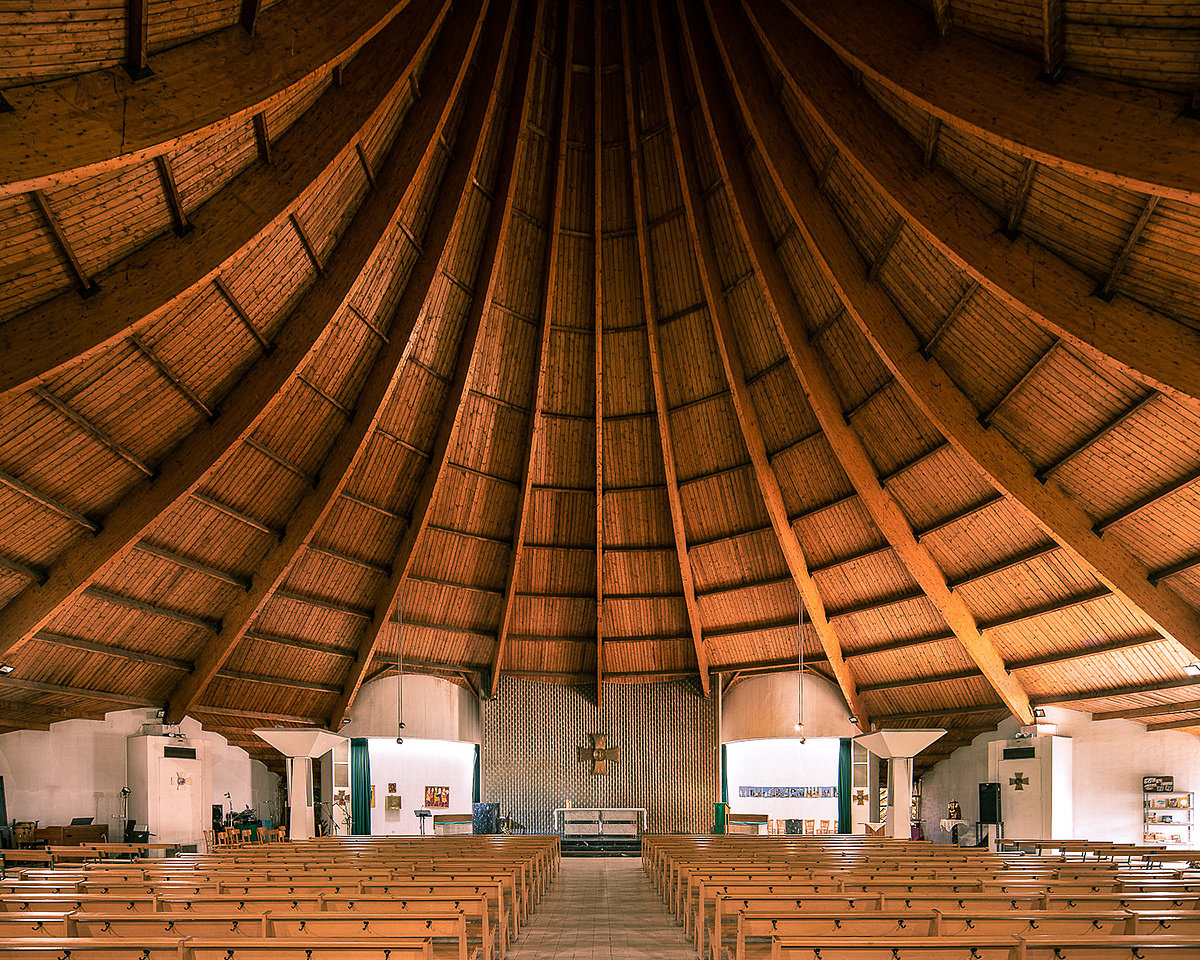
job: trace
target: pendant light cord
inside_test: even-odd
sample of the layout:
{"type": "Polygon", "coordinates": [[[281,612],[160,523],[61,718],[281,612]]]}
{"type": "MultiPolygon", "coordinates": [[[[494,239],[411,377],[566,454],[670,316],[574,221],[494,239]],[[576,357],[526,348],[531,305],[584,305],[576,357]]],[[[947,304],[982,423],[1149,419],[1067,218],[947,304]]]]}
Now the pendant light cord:
{"type": "Polygon", "coordinates": [[[405,727],[403,716],[403,674],[404,670],[403,655],[403,637],[404,633],[401,598],[397,596],[397,605],[398,638],[397,655],[397,735],[396,740],[398,744],[403,743],[403,731],[405,727]]]}

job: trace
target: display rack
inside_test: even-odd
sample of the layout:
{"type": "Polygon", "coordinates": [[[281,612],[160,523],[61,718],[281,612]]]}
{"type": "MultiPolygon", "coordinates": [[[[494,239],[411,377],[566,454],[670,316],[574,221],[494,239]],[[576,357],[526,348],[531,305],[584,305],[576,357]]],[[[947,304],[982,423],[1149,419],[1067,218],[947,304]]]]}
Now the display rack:
{"type": "Polygon", "coordinates": [[[1158,844],[1170,846],[1192,846],[1194,794],[1190,792],[1171,791],[1151,792],[1143,792],[1144,820],[1143,842],[1147,844],[1158,844]]]}

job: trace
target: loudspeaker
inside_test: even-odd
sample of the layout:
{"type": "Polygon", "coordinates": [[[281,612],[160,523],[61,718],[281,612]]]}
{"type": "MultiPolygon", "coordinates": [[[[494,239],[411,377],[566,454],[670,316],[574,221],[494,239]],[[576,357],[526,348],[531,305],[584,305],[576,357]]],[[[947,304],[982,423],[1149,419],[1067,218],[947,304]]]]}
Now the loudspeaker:
{"type": "Polygon", "coordinates": [[[1001,823],[1001,809],[1000,786],[999,782],[980,782],[979,787],[979,823],[997,825],[1001,823]]]}

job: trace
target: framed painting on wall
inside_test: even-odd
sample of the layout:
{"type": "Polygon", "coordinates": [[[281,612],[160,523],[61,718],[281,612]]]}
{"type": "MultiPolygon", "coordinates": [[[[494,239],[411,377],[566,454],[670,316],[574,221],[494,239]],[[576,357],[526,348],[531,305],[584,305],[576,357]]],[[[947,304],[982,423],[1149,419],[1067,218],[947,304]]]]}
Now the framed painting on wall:
{"type": "Polygon", "coordinates": [[[450,791],[448,786],[425,786],[425,806],[428,808],[448,808],[450,805],[450,791]]]}

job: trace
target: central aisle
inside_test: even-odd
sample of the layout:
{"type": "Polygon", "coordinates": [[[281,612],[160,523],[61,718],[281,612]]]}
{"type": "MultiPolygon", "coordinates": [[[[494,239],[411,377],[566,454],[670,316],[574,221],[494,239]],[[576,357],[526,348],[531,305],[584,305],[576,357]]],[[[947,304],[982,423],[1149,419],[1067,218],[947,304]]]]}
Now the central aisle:
{"type": "Polygon", "coordinates": [[[548,960],[552,958],[577,958],[581,960],[607,960],[611,958],[658,958],[662,960],[694,960],[695,955],[641,869],[640,858],[563,858],[561,871],[550,892],[510,950],[509,960],[548,960]]]}

